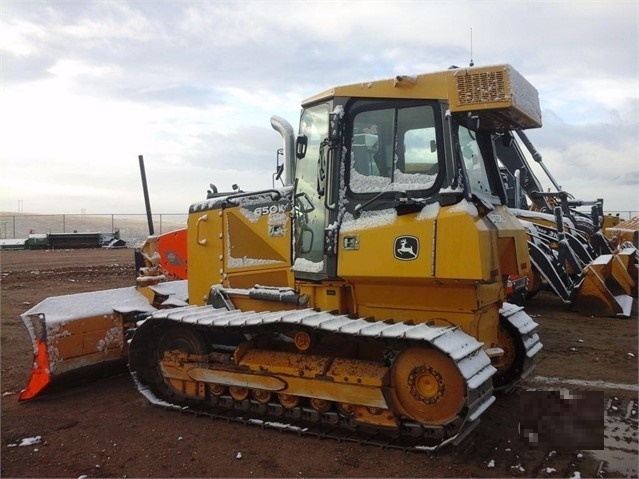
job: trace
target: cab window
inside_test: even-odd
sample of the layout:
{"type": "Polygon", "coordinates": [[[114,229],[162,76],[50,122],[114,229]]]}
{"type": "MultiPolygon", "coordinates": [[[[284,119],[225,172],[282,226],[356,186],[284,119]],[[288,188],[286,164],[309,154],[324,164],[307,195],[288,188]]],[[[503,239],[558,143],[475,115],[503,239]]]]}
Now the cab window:
{"type": "Polygon", "coordinates": [[[462,155],[469,181],[471,193],[485,196],[494,194],[489,181],[485,166],[485,162],[477,138],[478,133],[468,129],[460,124],[458,131],[458,137],[462,155]]]}
{"type": "Polygon", "coordinates": [[[354,115],[352,136],[350,144],[351,161],[350,166],[350,190],[354,193],[364,193],[388,191],[426,190],[433,186],[439,172],[438,161],[438,150],[435,117],[433,107],[429,105],[378,109],[363,111],[354,115]]]}

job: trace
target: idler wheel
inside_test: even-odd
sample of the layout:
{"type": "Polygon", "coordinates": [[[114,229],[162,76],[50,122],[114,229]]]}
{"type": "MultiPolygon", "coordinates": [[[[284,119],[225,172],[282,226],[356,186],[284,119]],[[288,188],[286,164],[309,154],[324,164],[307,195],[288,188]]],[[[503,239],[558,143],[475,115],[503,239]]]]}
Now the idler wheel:
{"type": "Polygon", "coordinates": [[[493,376],[493,384],[496,389],[502,389],[507,387],[519,378],[523,369],[524,363],[526,358],[524,345],[518,330],[503,318],[500,318],[499,331],[498,335],[499,347],[503,349],[504,353],[494,365],[497,369],[497,373],[493,376]]]}

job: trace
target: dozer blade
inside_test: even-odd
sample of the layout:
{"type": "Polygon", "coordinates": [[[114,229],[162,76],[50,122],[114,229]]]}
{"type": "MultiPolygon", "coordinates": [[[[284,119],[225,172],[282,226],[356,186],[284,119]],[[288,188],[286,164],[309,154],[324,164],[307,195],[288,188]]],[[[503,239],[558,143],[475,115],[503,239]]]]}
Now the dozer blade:
{"type": "Polygon", "coordinates": [[[52,385],[73,377],[88,377],[97,371],[105,372],[118,366],[125,367],[128,354],[126,337],[127,330],[134,328],[138,313],[151,312],[162,306],[157,302],[171,303],[176,301],[176,297],[185,297],[186,281],[163,283],[144,290],[132,287],[52,297],[46,299],[21,315],[33,344],[34,360],[27,385],[18,396],[19,401],[34,398],[52,385]]]}
{"type": "Polygon", "coordinates": [[[602,255],[597,258],[584,269],[582,280],[577,289],[577,293],[574,302],[574,308],[582,314],[596,316],[613,316],[630,317],[633,302],[632,291],[636,286],[635,279],[629,274],[628,269],[622,260],[616,255],[602,255]]]}

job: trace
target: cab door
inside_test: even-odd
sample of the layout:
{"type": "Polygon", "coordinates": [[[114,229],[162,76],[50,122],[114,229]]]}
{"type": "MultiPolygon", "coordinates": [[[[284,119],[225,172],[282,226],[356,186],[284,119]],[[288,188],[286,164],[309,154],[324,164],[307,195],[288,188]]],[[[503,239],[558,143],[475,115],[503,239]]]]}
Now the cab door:
{"type": "Polygon", "coordinates": [[[327,267],[324,251],[324,232],[327,225],[327,213],[325,205],[325,189],[327,170],[326,146],[328,141],[329,109],[328,103],[305,109],[301,116],[299,133],[306,146],[304,155],[297,159],[296,171],[295,214],[296,219],[295,230],[295,258],[293,269],[297,278],[315,280],[327,278],[327,267]]]}

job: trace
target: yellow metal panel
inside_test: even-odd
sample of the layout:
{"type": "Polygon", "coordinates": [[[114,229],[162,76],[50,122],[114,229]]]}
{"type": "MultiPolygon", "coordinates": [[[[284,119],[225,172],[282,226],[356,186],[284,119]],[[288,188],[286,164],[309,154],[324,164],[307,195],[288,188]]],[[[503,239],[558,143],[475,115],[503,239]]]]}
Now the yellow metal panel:
{"type": "Polygon", "coordinates": [[[189,214],[188,221],[188,232],[187,237],[189,264],[189,277],[188,281],[189,299],[190,304],[200,305],[205,304],[211,286],[222,282],[223,276],[223,226],[220,209],[205,211],[199,211],[189,214]]]}
{"type": "Polygon", "coordinates": [[[637,250],[634,248],[625,248],[615,255],[616,258],[621,264],[625,269],[627,273],[631,278],[632,296],[636,298],[637,297],[637,293],[639,277],[638,273],[636,260],[637,256],[637,250]]]}
{"type": "Polygon", "coordinates": [[[478,218],[471,215],[463,208],[457,205],[441,209],[437,220],[436,277],[440,279],[470,279],[482,281],[495,281],[498,274],[498,268],[496,246],[496,233],[487,219],[478,218]]]}
{"type": "Polygon", "coordinates": [[[47,343],[55,354],[55,360],[65,360],[73,357],[98,353],[106,354],[108,350],[124,351],[124,335],[121,315],[114,313],[114,314],[89,317],[79,320],[57,323],[47,328],[47,343]]]}
{"type": "Polygon", "coordinates": [[[415,323],[427,322],[435,326],[458,325],[464,332],[477,338],[481,341],[492,341],[496,330],[495,325],[498,317],[497,313],[503,293],[502,283],[482,284],[458,284],[448,282],[424,286],[398,284],[392,285],[359,283],[353,286],[357,300],[357,314],[362,317],[373,317],[379,320],[391,320],[395,322],[411,321],[415,323]]]}
{"type": "Polygon", "coordinates": [[[237,271],[231,271],[225,275],[223,284],[225,287],[249,289],[257,285],[263,285],[284,287],[287,286],[292,287],[294,280],[293,273],[288,265],[281,267],[273,267],[261,270],[237,271]]]}
{"type": "Polygon", "coordinates": [[[358,282],[354,286],[358,307],[358,315],[365,317],[372,316],[381,320],[391,319],[395,321],[403,321],[412,320],[416,322],[424,322],[436,317],[446,317],[446,313],[471,311],[477,309],[477,303],[472,285],[466,288],[462,288],[451,285],[437,285],[397,283],[391,284],[358,282]]]}
{"type": "Polygon", "coordinates": [[[438,317],[447,317],[448,313],[463,312],[472,312],[499,301],[502,287],[499,283],[486,284],[445,282],[434,284],[414,284],[400,283],[392,284],[359,282],[353,285],[359,309],[358,314],[365,317],[369,314],[362,314],[362,308],[376,309],[380,311],[386,310],[387,314],[383,315],[377,314],[373,315],[379,319],[392,319],[396,321],[412,320],[416,322],[423,322],[438,317]]]}
{"type": "Polygon", "coordinates": [[[514,127],[525,128],[536,128],[541,126],[541,112],[537,90],[510,65],[493,65],[495,66],[461,68],[412,76],[397,76],[396,78],[336,87],[310,97],[303,102],[303,106],[335,97],[426,99],[448,101],[451,112],[474,112],[481,117],[481,126],[485,128],[510,129],[514,127]]]}
{"type": "Polygon", "coordinates": [[[55,359],[51,359],[50,366],[51,368],[50,373],[52,377],[64,374],[64,373],[80,369],[84,367],[90,367],[99,364],[103,365],[109,362],[126,364],[126,354],[119,350],[109,350],[105,352],[97,351],[90,354],[86,354],[65,359],[65,360],[56,362],[55,359]]]}
{"type": "Polygon", "coordinates": [[[350,288],[346,284],[337,282],[312,283],[306,282],[297,282],[296,287],[302,295],[306,295],[309,299],[307,306],[311,308],[317,308],[323,311],[334,311],[341,314],[347,313],[353,311],[350,288]]]}
{"type": "Polygon", "coordinates": [[[284,264],[290,267],[291,263],[291,218],[287,212],[276,212],[272,214],[259,215],[243,207],[235,207],[224,210],[226,230],[225,260],[226,272],[237,270],[252,270],[270,268],[284,264]]]}
{"type": "Polygon", "coordinates": [[[388,383],[388,368],[380,367],[379,363],[366,361],[335,358],[326,374],[328,377],[332,377],[337,382],[360,384],[366,386],[380,387],[388,383]]]}
{"type": "Polygon", "coordinates": [[[613,289],[616,292],[622,292],[628,295],[633,295],[633,288],[636,288],[636,282],[629,272],[624,261],[623,261],[619,255],[613,255],[610,263],[610,282],[616,285],[618,287],[613,289]]]}
{"type": "Polygon", "coordinates": [[[371,228],[371,222],[364,218],[351,222],[347,228],[343,228],[339,235],[340,247],[338,254],[338,276],[345,279],[360,278],[374,278],[378,280],[396,280],[400,277],[405,279],[414,278],[424,278],[432,276],[433,228],[433,220],[418,220],[418,213],[396,216],[393,209],[388,214],[388,221],[378,223],[371,228]],[[395,250],[396,239],[408,236],[415,238],[419,241],[419,249],[415,258],[410,260],[398,259],[395,250]],[[352,238],[356,239],[358,245],[356,249],[346,249],[342,246],[352,238]]]}
{"type": "Polygon", "coordinates": [[[498,346],[499,333],[499,310],[501,306],[501,303],[494,303],[477,311],[471,328],[466,329],[462,328],[467,333],[477,338],[479,341],[484,343],[484,349],[498,346]]]}
{"type": "Polygon", "coordinates": [[[331,358],[323,356],[308,355],[264,350],[251,349],[244,354],[239,364],[245,366],[254,371],[267,372],[273,374],[282,374],[292,376],[301,376],[312,377],[324,375],[330,364],[331,358]]]}
{"type": "Polygon", "coordinates": [[[194,382],[193,378],[203,382],[279,391],[298,396],[318,398],[337,402],[388,409],[381,386],[388,374],[388,368],[365,361],[341,359],[334,370],[339,376],[325,375],[331,363],[332,358],[281,352],[258,350],[248,350],[242,359],[239,366],[248,368],[244,371],[237,371],[222,367],[193,368],[188,364],[177,363],[170,361],[163,361],[161,365],[164,374],[177,381],[173,384],[180,389],[188,387],[181,382],[186,381],[194,382]],[[349,375],[358,374],[363,375],[358,378],[349,375]]]}
{"type": "MultiPolygon", "coordinates": [[[[541,112],[537,90],[510,65],[465,68],[461,68],[452,71],[449,83],[450,106],[451,112],[462,112],[471,111],[476,113],[485,110],[495,110],[522,128],[536,128],[541,126],[541,112]]],[[[492,122],[498,120],[491,118],[492,122]]],[[[485,127],[490,125],[481,125],[485,127]]]]}
{"type": "Polygon", "coordinates": [[[599,275],[604,271],[597,271],[596,268],[588,267],[584,270],[584,275],[583,280],[575,298],[573,305],[576,310],[583,314],[588,314],[594,316],[615,316],[619,314],[623,314],[624,310],[615,297],[607,287],[602,276],[599,275]]]}
{"type": "Polygon", "coordinates": [[[528,236],[519,219],[511,213],[509,209],[504,206],[496,206],[494,211],[486,215],[497,231],[497,247],[501,274],[506,276],[511,274],[522,276],[529,274],[530,270],[530,262],[527,242],[528,236]]]}
{"type": "Polygon", "coordinates": [[[418,98],[439,99],[443,100],[448,98],[448,89],[447,80],[450,75],[447,71],[413,76],[414,82],[405,82],[405,84],[398,82],[396,78],[376,81],[359,83],[332,88],[304,100],[302,107],[320,100],[335,97],[355,97],[378,98],[418,98]]]}
{"type": "Polygon", "coordinates": [[[377,363],[355,359],[335,358],[282,352],[255,350],[250,350],[243,357],[240,364],[249,367],[256,372],[282,375],[282,378],[288,385],[284,392],[295,395],[318,398],[340,402],[377,407],[387,407],[385,400],[382,393],[381,386],[387,383],[388,369],[377,363]]]}
{"type": "Polygon", "coordinates": [[[288,386],[283,392],[294,395],[328,400],[337,402],[361,405],[372,407],[384,408],[388,408],[388,405],[381,389],[378,388],[340,382],[335,382],[324,379],[310,379],[298,377],[287,377],[286,379],[288,386]]]}

